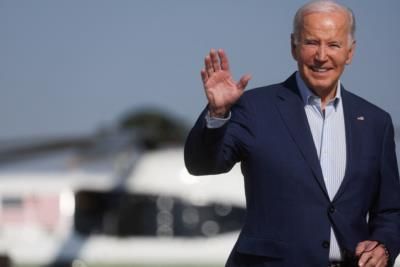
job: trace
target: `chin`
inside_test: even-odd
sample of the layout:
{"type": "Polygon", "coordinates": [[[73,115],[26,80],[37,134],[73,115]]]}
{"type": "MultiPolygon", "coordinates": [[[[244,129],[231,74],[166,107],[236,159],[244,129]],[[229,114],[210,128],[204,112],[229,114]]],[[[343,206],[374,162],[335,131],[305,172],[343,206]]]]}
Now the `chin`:
{"type": "Polygon", "coordinates": [[[319,91],[329,91],[334,88],[336,89],[335,84],[336,84],[335,82],[327,81],[315,80],[311,80],[313,81],[309,81],[310,90],[311,89],[319,91]]]}

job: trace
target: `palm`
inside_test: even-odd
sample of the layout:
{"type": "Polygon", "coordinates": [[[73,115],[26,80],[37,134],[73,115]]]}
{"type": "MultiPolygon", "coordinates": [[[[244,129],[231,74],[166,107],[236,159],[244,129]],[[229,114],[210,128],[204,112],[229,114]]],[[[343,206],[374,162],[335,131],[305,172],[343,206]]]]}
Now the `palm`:
{"type": "Polygon", "coordinates": [[[234,80],[229,69],[228,59],[223,50],[218,50],[218,56],[216,50],[211,50],[210,54],[205,59],[205,67],[201,72],[203,83],[208,101],[211,115],[220,117],[225,115],[230,109],[233,104],[239,99],[251,77],[248,75],[243,76],[238,83],[234,80]]]}
{"type": "Polygon", "coordinates": [[[226,105],[230,106],[238,100],[242,94],[243,90],[239,89],[236,83],[231,76],[230,72],[221,70],[216,72],[209,78],[205,84],[206,94],[209,101],[210,105],[217,108],[222,107],[226,105]]]}

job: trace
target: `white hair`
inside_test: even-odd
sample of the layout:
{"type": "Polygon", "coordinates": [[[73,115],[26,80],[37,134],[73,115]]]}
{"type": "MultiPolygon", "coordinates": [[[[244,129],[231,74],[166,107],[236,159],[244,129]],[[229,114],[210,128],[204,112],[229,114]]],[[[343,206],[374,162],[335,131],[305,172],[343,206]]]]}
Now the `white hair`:
{"type": "Polygon", "coordinates": [[[295,15],[293,22],[293,36],[296,43],[299,41],[300,33],[302,29],[303,24],[303,20],[306,15],[312,13],[328,13],[340,11],[345,12],[348,18],[349,33],[350,37],[349,39],[351,44],[355,39],[355,34],[356,28],[355,17],[353,11],[349,8],[345,6],[339,4],[332,0],[318,0],[312,1],[307,3],[298,9],[295,15]]]}

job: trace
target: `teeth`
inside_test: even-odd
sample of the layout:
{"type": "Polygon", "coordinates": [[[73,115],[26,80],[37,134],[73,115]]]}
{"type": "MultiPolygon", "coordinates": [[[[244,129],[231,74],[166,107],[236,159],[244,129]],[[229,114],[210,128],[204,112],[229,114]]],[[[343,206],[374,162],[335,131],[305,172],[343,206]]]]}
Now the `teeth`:
{"type": "Polygon", "coordinates": [[[329,70],[325,68],[324,68],[312,67],[312,70],[316,72],[325,72],[329,70]]]}

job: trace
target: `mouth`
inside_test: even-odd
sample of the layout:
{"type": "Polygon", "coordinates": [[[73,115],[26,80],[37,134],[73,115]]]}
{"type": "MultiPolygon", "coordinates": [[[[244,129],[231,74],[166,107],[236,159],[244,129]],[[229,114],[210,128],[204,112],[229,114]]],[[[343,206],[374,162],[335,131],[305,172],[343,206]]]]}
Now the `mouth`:
{"type": "Polygon", "coordinates": [[[330,68],[325,68],[321,67],[311,66],[310,69],[314,72],[321,73],[325,73],[329,71],[330,70],[332,69],[330,68]]]}

